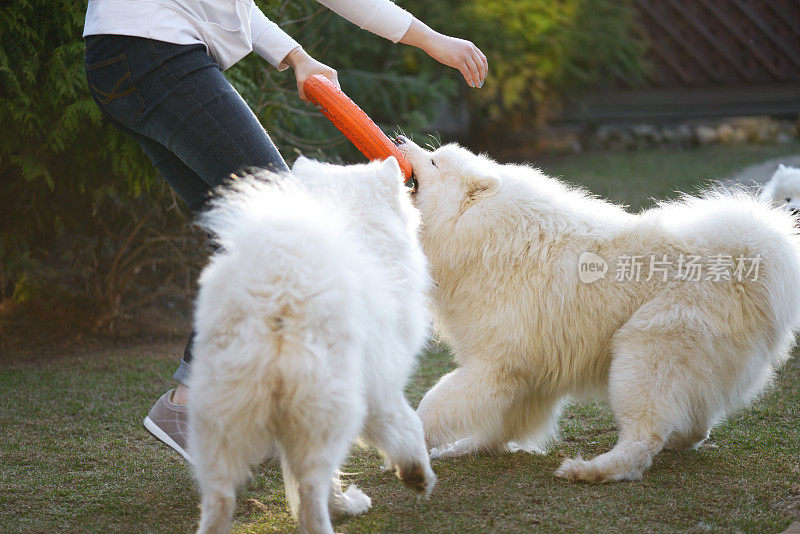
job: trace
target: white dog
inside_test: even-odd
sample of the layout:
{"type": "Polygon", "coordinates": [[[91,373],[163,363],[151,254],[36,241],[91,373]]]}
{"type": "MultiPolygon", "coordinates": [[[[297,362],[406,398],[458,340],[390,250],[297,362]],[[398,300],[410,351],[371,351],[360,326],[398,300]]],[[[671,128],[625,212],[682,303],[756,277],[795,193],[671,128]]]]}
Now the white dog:
{"type": "Polygon", "coordinates": [[[800,244],[790,216],[743,194],[718,192],[665,204],[636,216],[523,165],[500,165],[452,144],[430,152],[400,137],[400,149],[410,160],[419,186],[414,200],[422,215],[421,240],[433,273],[439,327],[452,345],[459,368],[442,378],[424,397],[418,409],[429,444],[437,454],[455,455],[484,450],[504,450],[514,441],[526,447],[544,443],[551,432],[565,397],[606,392],[620,431],[617,446],[592,460],[567,459],[556,472],[559,477],[592,481],[639,479],[662,448],[696,448],[726,413],[751,398],[768,383],[774,369],[786,359],[800,321],[800,244]]]}
{"type": "Polygon", "coordinates": [[[195,319],[196,335],[189,405],[189,445],[202,498],[200,532],[226,532],[230,527],[237,487],[247,480],[251,467],[263,460],[275,443],[280,451],[287,497],[302,532],[333,532],[328,511],[335,513],[359,514],[368,509],[372,501],[353,485],[344,493],[335,472],[358,436],[378,448],[406,485],[427,497],[435,483],[420,421],[402,393],[427,334],[426,293],[430,280],[417,235],[419,217],[402,185],[398,163],[392,158],[383,163],[341,167],[300,159],[286,178],[268,174],[276,183],[256,178],[243,179],[216,199],[203,224],[222,246],[200,277],[195,319]]]}
{"type": "Polygon", "coordinates": [[[780,163],[777,169],[762,190],[760,195],[761,199],[777,207],[783,207],[787,209],[796,216],[800,216],[800,168],[788,167],[780,163]]]}

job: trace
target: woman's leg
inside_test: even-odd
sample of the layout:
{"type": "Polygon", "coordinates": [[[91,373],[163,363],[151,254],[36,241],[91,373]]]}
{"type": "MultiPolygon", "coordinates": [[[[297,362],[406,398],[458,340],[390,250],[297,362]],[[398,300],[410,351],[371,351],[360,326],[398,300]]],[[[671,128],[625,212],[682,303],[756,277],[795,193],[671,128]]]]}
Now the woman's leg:
{"type": "MultiPolygon", "coordinates": [[[[136,140],[153,164],[165,178],[169,177],[168,182],[180,197],[188,203],[193,197],[198,205],[202,205],[203,200],[210,190],[204,180],[178,158],[159,143],[132,131],[120,124],[115,125],[136,140]]],[[[173,377],[179,384],[171,398],[177,404],[184,404],[187,384],[192,356],[191,348],[194,337],[194,329],[190,334],[178,369],[174,372],[173,377]]]]}
{"type": "MultiPolygon", "coordinates": [[[[202,45],[182,46],[145,40],[145,51],[139,45],[137,57],[130,61],[131,75],[146,105],[138,124],[131,128],[158,142],[175,155],[206,182],[209,189],[216,187],[233,173],[246,167],[253,166],[280,172],[288,171],[286,164],[252,111],[219,70],[218,66],[206,53],[202,45]]],[[[205,198],[187,199],[191,208],[195,211],[202,208],[205,198]]]]}
{"type": "MultiPolygon", "coordinates": [[[[119,125],[118,125],[138,142],[145,153],[164,177],[169,177],[168,182],[180,197],[189,204],[193,198],[196,204],[201,205],[209,190],[208,186],[205,181],[177,157],[159,143],[119,125]]],[[[172,400],[177,404],[185,404],[186,388],[188,380],[192,355],[192,344],[194,337],[194,329],[190,334],[178,369],[174,372],[173,377],[179,384],[172,396],[172,400]]]]}
{"type": "MultiPolygon", "coordinates": [[[[179,45],[126,36],[91,36],[87,38],[86,59],[87,76],[91,91],[100,108],[112,123],[136,139],[171,186],[195,213],[202,210],[211,191],[233,173],[250,166],[265,168],[278,172],[288,171],[286,164],[251,110],[222,74],[217,65],[206,53],[202,45],[179,45]]],[[[161,409],[166,419],[178,423],[186,417],[172,401],[179,402],[184,390],[180,385],[175,397],[163,396],[152,410],[161,409]]],[[[185,384],[191,359],[191,336],[175,376],[180,384],[185,384]]],[[[166,433],[182,442],[185,428],[178,425],[166,433]]],[[[186,457],[186,452],[179,442],[177,447],[167,442],[186,457]]]]}
{"type": "Polygon", "coordinates": [[[112,36],[87,37],[86,65],[90,88],[101,108],[115,125],[122,126],[125,131],[153,141],[172,154],[194,173],[170,172],[169,168],[160,169],[169,183],[194,211],[202,209],[209,191],[223,182],[230,174],[251,166],[282,172],[289,170],[283,159],[252,111],[219,70],[202,45],[178,45],[134,37],[112,36]]]}

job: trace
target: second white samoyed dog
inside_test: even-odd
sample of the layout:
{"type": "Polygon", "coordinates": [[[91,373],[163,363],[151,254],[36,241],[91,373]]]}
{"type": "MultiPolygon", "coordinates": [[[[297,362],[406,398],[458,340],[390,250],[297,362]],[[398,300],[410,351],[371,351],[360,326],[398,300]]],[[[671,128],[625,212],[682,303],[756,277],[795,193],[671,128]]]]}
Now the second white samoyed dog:
{"type": "Polygon", "coordinates": [[[221,247],[200,276],[195,318],[196,335],[189,404],[189,445],[202,499],[200,532],[226,532],[230,527],[237,487],[247,480],[251,467],[263,460],[276,443],[280,452],[287,497],[302,532],[333,532],[328,512],[360,514],[371,506],[370,499],[354,486],[343,492],[335,473],[358,436],[378,448],[406,485],[427,496],[435,484],[419,419],[402,392],[427,335],[426,294],[430,278],[417,236],[418,216],[401,181],[398,163],[392,158],[383,163],[343,167],[300,159],[288,177],[273,177],[275,184],[256,177],[244,178],[215,200],[203,223],[221,247]]]}
{"type": "Polygon", "coordinates": [[[788,167],[780,163],[771,178],[765,185],[761,192],[761,199],[777,207],[782,207],[789,210],[796,217],[800,217],[800,168],[788,167]]]}
{"type": "Polygon", "coordinates": [[[605,392],[620,429],[615,448],[590,460],[566,459],[555,474],[564,478],[592,481],[639,479],[662,448],[696,448],[725,415],[760,391],[787,356],[800,322],[800,243],[789,215],[741,193],[710,193],[702,198],[689,197],[634,215],[523,165],[502,165],[452,144],[429,152],[402,138],[399,149],[410,159],[419,186],[414,200],[422,213],[421,240],[432,270],[439,327],[451,344],[460,367],[442,378],[424,397],[418,409],[428,441],[438,454],[453,455],[508,448],[510,441],[527,446],[544,443],[551,433],[562,402],[568,397],[605,392]]]}

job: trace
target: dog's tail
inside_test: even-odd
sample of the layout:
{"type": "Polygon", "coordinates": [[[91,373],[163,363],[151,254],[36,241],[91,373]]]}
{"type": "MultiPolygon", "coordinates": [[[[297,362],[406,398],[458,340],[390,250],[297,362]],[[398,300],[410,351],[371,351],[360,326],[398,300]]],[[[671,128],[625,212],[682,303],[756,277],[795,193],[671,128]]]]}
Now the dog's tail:
{"type": "Polygon", "coordinates": [[[800,235],[794,218],[786,211],[772,206],[743,189],[716,188],[699,197],[686,196],[678,202],[662,203],[662,222],[671,232],[711,256],[722,254],[730,259],[732,273],[746,281],[740,286],[743,292],[750,288],[759,296],[752,300],[754,307],[761,308],[758,314],[767,318],[773,326],[770,345],[776,349],[773,353],[779,359],[786,356],[786,350],[777,348],[790,346],[794,334],[800,327],[800,235]]]}
{"type": "Polygon", "coordinates": [[[220,246],[200,276],[195,329],[218,346],[225,341],[257,336],[272,350],[265,358],[291,357],[292,346],[311,342],[291,336],[302,336],[311,331],[333,336],[343,328],[341,324],[342,308],[360,293],[359,269],[341,263],[360,257],[359,250],[351,237],[346,212],[313,196],[301,185],[290,180],[268,181],[258,176],[244,177],[214,199],[209,210],[201,218],[201,223],[220,246]]]}

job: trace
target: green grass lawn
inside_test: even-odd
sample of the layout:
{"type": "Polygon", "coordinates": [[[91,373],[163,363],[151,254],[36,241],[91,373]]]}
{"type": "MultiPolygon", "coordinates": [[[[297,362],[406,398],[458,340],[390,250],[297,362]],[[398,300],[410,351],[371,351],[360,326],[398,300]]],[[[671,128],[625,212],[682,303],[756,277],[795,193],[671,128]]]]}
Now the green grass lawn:
{"type": "Polygon", "coordinates": [[[676,191],[695,193],[703,186],[727,177],[742,168],[766,160],[800,153],[800,144],[785,146],[766,146],[754,145],[735,147],[713,146],[695,150],[671,151],[664,149],[652,149],[629,152],[611,151],[544,159],[533,163],[553,175],[575,184],[581,185],[598,195],[629,206],[634,210],[651,206],[653,198],[660,199],[674,198],[676,191]]]}
{"type": "MultiPolygon", "coordinates": [[[[335,530],[347,532],[733,532],[780,532],[800,517],[800,359],[796,355],[779,373],[773,387],[749,408],[740,411],[712,431],[711,438],[698,452],[662,452],[640,482],[596,485],[567,483],[551,475],[565,455],[590,457],[609,450],[618,435],[607,407],[591,401],[570,405],[561,418],[561,438],[544,456],[523,453],[433,461],[440,482],[429,501],[420,501],[390,474],[381,472],[379,458],[374,451],[355,450],[344,470],[374,501],[369,513],[337,522],[335,530]]],[[[140,421],[159,394],[171,386],[170,376],[182,346],[169,344],[119,348],[54,357],[34,355],[0,355],[0,532],[189,532],[198,524],[198,497],[190,471],[178,455],[148,436],[140,421]]],[[[743,166],[788,153],[794,148],[749,147],[670,153],[657,151],[579,156],[544,164],[551,171],[636,208],[648,204],[647,197],[669,197],[674,189],[689,190],[703,178],[723,176],[743,166]]],[[[284,499],[279,466],[266,463],[255,470],[251,484],[241,492],[236,513],[236,532],[284,532],[294,527],[284,499]]],[[[407,393],[413,404],[451,366],[448,354],[434,348],[423,356],[407,393]]]]}

